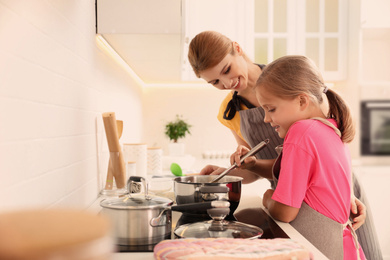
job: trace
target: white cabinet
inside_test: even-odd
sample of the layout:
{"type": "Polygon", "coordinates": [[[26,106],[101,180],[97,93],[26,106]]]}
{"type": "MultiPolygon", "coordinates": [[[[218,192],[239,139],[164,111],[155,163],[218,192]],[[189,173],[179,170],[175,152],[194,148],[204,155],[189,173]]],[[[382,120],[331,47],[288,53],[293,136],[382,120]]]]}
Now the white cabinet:
{"type": "Polygon", "coordinates": [[[389,16],[390,8],[390,0],[361,0],[361,10],[362,26],[365,28],[386,28],[384,27],[390,28],[390,14],[389,16]]]}
{"type": "Polygon", "coordinates": [[[104,34],[181,34],[181,4],[180,0],[166,0],[162,1],[150,0],[97,0],[96,5],[97,17],[97,33],[104,34]]]}
{"type": "Polygon", "coordinates": [[[360,96],[365,99],[388,99],[390,96],[390,75],[389,71],[390,65],[390,18],[389,14],[390,8],[390,1],[386,0],[376,0],[374,1],[362,0],[361,13],[361,24],[360,37],[361,41],[360,46],[360,61],[359,74],[360,96]]]}
{"type": "Polygon", "coordinates": [[[386,0],[377,0],[373,1],[365,0],[361,0],[361,50],[360,83],[362,87],[362,96],[369,99],[370,99],[373,92],[385,98],[388,98],[390,94],[390,75],[389,71],[390,65],[390,1],[386,0]]]}
{"type": "Polygon", "coordinates": [[[258,63],[268,63],[282,56],[290,54],[300,54],[310,57],[317,65],[322,72],[325,80],[346,80],[347,62],[346,52],[347,36],[346,30],[347,26],[347,1],[335,0],[256,0],[254,7],[255,12],[254,19],[254,60],[258,63]]]}

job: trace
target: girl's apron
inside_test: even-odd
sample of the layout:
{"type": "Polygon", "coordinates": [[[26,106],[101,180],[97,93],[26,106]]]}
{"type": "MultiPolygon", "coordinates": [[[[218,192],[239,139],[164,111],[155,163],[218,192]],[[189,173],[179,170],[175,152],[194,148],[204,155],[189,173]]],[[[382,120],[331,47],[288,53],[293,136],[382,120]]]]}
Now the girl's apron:
{"type": "MultiPolygon", "coordinates": [[[[355,244],[359,257],[359,252],[358,250],[359,246],[356,235],[349,220],[346,224],[341,224],[312,209],[309,205],[303,202],[297,216],[290,224],[310,242],[317,248],[327,257],[330,259],[343,259],[343,230],[347,225],[350,230],[355,240],[355,244]]],[[[279,155],[275,162],[273,169],[274,182],[277,184],[278,178],[279,177],[282,154],[282,146],[280,146],[275,149],[278,151],[279,155]]],[[[334,129],[337,134],[341,137],[340,131],[335,126],[325,119],[321,118],[312,118],[320,121],[334,129]]]]}

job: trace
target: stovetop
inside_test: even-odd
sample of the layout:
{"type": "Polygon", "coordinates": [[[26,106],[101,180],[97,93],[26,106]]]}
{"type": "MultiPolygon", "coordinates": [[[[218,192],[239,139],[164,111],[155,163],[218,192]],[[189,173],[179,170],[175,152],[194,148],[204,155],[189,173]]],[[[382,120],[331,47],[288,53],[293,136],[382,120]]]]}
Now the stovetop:
{"type": "MultiPolygon", "coordinates": [[[[285,238],[290,238],[279,226],[263,209],[259,208],[248,208],[239,211],[232,216],[230,215],[226,217],[226,220],[243,222],[244,223],[256,226],[261,228],[264,232],[262,236],[258,239],[285,238]]],[[[207,220],[211,219],[208,215],[190,214],[186,213],[182,214],[178,212],[173,213],[175,214],[179,214],[179,217],[175,225],[173,225],[173,230],[174,227],[189,223],[193,223],[207,220]]],[[[129,246],[117,245],[117,252],[153,252],[154,245],[134,246],[129,246]]],[[[172,233],[171,239],[175,239],[175,235],[172,233]]]]}

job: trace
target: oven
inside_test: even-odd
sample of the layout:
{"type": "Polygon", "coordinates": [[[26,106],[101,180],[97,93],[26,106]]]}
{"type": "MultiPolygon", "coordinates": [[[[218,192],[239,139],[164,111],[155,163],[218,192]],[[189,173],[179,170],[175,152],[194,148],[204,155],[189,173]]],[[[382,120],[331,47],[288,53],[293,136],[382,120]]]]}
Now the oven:
{"type": "Polygon", "coordinates": [[[361,102],[361,155],[386,156],[390,155],[390,100],[368,100],[361,102]]]}

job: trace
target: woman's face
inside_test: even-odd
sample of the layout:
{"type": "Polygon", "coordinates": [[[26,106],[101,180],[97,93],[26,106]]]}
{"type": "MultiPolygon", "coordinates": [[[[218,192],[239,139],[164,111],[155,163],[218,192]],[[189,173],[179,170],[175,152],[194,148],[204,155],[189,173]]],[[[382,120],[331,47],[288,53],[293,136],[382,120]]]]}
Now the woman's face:
{"type": "Polygon", "coordinates": [[[266,90],[262,88],[256,87],[256,96],[261,106],[265,112],[264,123],[270,123],[271,125],[281,138],[285,138],[289,128],[294,123],[305,118],[303,112],[301,104],[300,97],[297,97],[293,99],[283,99],[276,96],[270,93],[266,90]]]}
{"type": "Polygon", "coordinates": [[[211,84],[218,89],[225,90],[234,90],[239,92],[247,88],[248,80],[248,68],[246,60],[242,54],[242,50],[235,52],[235,55],[227,54],[223,60],[215,66],[206,70],[201,72],[200,75],[202,79],[211,84]]]}

